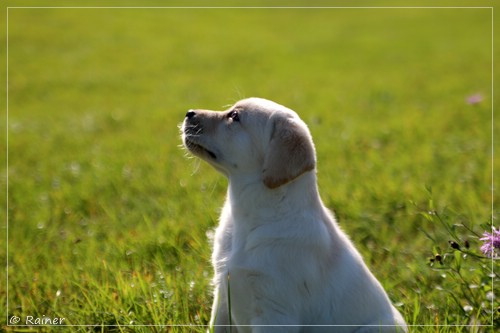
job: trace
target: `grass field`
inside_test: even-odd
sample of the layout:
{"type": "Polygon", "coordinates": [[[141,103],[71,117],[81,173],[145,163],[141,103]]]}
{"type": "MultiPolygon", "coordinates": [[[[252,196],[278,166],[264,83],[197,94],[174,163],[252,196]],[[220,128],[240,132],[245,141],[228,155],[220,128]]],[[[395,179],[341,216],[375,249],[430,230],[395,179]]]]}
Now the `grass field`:
{"type": "MultiPolygon", "coordinates": [[[[343,229],[348,233],[414,332],[489,332],[499,324],[499,262],[480,257],[481,235],[492,226],[492,187],[498,189],[498,176],[492,185],[492,170],[499,175],[499,158],[492,159],[492,65],[491,9],[47,9],[9,8],[8,17],[8,167],[3,155],[1,183],[8,189],[8,252],[0,250],[1,263],[7,263],[8,286],[0,286],[1,304],[9,303],[0,321],[8,331],[27,331],[30,327],[14,326],[11,318],[18,317],[22,326],[30,318],[61,318],[76,331],[204,331],[203,327],[173,327],[168,325],[207,325],[211,305],[210,282],[211,274],[209,237],[216,224],[228,182],[207,165],[185,157],[177,127],[189,108],[221,109],[241,98],[255,96],[269,98],[296,110],[310,127],[317,148],[319,188],[325,203],[334,210],[343,229]],[[449,240],[461,246],[459,251],[450,247],[449,240]]],[[[495,195],[493,216],[497,218],[499,200],[495,195]]],[[[499,121],[493,123],[497,134],[499,121]]]]}

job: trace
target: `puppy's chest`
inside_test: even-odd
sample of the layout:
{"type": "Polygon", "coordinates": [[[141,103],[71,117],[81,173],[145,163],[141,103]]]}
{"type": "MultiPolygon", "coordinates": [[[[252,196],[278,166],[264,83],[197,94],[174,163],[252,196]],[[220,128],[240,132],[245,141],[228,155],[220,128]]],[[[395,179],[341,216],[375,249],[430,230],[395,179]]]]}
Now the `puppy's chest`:
{"type": "Polygon", "coordinates": [[[254,216],[241,216],[235,215],[231,216],[232,228],[230,235],[231,239],[231,249],[226,255],[228,265],[235,267],[247,267],[253,269],[265,269],[270,265],[275,265],[275,262],[288,258],[291,253],[295,253],[300,246],[302,253],[315,252],[319,243],[323,243],[325,234],[319,230],[300,222],[300,217],[296,215],[281,214],[278,216],[271,214],[266,215],[254,216]],[[317,231],[320,235],[313,235],[317,231]],[[307,229],[303,230],[305,226],[307,229]]]}
{"type": "Polygon", "coordinates": [[[250,265],[254,266],[263,262],[266,251],[270,251],[269,247],[272,247],[283,241],[280,231],[281,223],[268,216],[262,216],[258,217],[252,216],[231,216],[232,228],[230,235],[231,239],[231,252],[227,253],[229,265],[243,266],[250,265]]]}
{"type": "MultiPolygon", "coordinates": [[[[256,254],[256,250],[261,246],[261,241],[256,234],[258,227],[254,228],[249,228],[248,225],[241,226],[235,225],[232,232],[231,237],[231,252],[229,255],[229,262],[234,265],[241,265],[245,263],[249,263],[253,258],[256,254]]],[[[239,220],[238,223],[246,221],[239,220]]]]}

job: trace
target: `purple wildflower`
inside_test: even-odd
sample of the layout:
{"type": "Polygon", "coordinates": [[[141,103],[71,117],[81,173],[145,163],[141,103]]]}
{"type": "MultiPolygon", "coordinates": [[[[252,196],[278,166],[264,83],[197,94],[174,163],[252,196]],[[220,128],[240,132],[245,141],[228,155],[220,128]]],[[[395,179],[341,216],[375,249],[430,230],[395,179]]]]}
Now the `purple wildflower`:
{"type": "Polygon", "coordinates": [[[478,93],[466,97],[466,102],[471,105],[478,104],[484,99],[482,94],[478,93]]]}
{"type": "Polygon", "coordinates": [[[483,235],[484,237],[479,239],[485,242],[484,243],[481,247],[481,251],[486,255],[489,257],[495,257],[499,256],[500,250],[500,230],[496,230],[493,226],[492,231],[492,233],[484,232],[483,235]]]}

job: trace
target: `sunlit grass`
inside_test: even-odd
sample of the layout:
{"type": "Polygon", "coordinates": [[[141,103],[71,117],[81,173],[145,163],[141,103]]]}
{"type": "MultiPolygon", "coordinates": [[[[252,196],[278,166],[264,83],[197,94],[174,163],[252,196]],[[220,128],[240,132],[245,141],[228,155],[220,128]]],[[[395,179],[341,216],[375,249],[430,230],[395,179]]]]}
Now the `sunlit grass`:
{"type": "MultiPolygon", "coordinates": [[[[456,303],[443,288],[454,283],[429,264],[438,243],[444,253],[450,236],[443,225],[423,215],[431,209],[452,212],[446,223],[465,223],[481,234],[491,220],[491,12],[487,10],[378,10],[335,9],[327,10],[79,9],[9,9],[9,165],[8,175],[9,253],[9,305],[7,316],[59,316],[72,325],[90,325],[123,331],[132,330],[129,325],[208,324],[211,302],[210,234],[225,196],[226,181],[208,166],[187,158],[180,145],[178,126],[188,108],[220,109],[242,97],[257,96],[272,99],[296,110],[309,125],[316,143],[320,192],[326,204],[336,211],[340,225],[351,237],[410,325],[431,325],[464,325],[473,323],[477,309],[464,314],[465,298],[456,303]],[[467,104],[467,97],[477,93],[483,98],[479,103],[467,104]]],[[[133,327],[134,331],[162,331],[162,327],[133,327]]],[[[440,332],[455,332],[461,328],[441,327],[440,332]]],[[[480,241],[472,237],[469,245],[478,249],[480,241]]]]}

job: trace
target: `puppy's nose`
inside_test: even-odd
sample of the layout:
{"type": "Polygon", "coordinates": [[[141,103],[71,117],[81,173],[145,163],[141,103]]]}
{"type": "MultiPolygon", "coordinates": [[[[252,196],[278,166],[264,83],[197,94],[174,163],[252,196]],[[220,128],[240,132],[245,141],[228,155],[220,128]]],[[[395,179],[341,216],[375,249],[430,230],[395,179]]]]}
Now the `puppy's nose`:
{"type": "Polygon", "coordinates": [[[186,114],[186,118],[190,119],[194,117],[196,114],[197,113],[193,110],[189,110],[186,114]]]}

